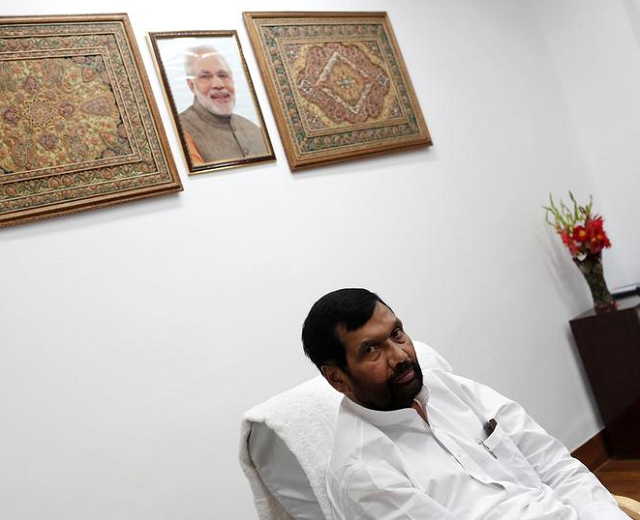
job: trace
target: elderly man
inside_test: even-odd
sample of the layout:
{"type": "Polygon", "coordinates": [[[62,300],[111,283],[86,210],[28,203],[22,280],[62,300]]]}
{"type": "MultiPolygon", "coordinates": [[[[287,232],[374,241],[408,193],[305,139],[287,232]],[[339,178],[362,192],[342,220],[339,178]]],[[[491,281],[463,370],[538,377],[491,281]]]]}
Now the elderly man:
{"type": "Polygon", "coordinates": [[[187,50],[185,61],[185,69],[187,76],[187,84],[194,96],[193,104],[178,116],[180,121],[190,157],[194,165],[241,159],[267,154],[265,141],[260,128],[246,118],[233,113],[235,102],[235,89],[232,71],[223,56],[210,46],[198,46],[187,50]]]}
{"type": "Polygon", "coordinates": [[[339,412],[335,442],[327,474],[328,493],[337,519],[408,520],[628,520],[611,495],[580,462],[572,458],[564,446],[535,423],[519,405],[483,385],[438,369],[429,369],[423,374],[410,339],[397,316],[378,296],[364,289],[343,289],[328,294],[315,303],[305,321],[302,335],[305,352],[332,386],[344,395],[339,412]]]}

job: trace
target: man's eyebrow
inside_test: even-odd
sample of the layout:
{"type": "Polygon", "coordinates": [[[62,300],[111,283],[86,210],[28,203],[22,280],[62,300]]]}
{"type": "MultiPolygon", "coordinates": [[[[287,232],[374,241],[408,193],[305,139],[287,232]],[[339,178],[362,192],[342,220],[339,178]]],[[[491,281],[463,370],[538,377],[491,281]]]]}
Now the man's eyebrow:
{"type": "Polygon", "coordinates": [[[378,335],[380,336],[374,336],[366,338],[360,341],[359,350],[363,350],[372,345],[374,345],[378,343],[383,339],[383,335],[378,335]]]}

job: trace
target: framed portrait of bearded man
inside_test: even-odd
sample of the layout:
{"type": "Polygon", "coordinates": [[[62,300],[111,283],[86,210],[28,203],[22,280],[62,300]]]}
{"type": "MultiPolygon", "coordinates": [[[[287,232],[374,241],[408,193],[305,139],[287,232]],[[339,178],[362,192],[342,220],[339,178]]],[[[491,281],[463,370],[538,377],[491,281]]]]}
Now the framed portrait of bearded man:
{"type": "Polygon", "coordinates": [[[149,41],[190,174],[197,174],[210,171],[241,166],[275,159],[272,147],[241,48],[236,31],[187,31],[181,32],[149,32],[149,41]]]}

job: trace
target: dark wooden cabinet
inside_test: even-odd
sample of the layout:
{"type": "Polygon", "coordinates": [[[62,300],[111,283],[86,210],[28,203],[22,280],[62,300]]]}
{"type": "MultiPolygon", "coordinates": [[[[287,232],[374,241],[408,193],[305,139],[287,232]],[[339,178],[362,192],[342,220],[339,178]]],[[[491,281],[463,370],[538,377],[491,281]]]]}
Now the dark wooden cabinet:
{"type": "Polygon", "coordinates": [[[605,425],[605,436],[611,456],[622,458],[640,458],[640,297],[634,296],[619,301],[619,311],[598,315],[590,311],[570,321],[571,328],[587,375],[600,412],[605,425]]]}

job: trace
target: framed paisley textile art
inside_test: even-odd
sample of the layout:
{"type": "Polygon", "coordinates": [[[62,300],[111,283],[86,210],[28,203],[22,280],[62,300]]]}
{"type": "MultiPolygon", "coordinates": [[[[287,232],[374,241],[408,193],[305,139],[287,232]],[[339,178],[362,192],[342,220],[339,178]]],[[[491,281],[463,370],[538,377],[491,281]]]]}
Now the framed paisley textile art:
{"type": "Polygon", "coordinates": [[[44,17],[18,17],[0,18],[0,227],[183,190],[171,155],[127,15],[126,14],[44,17]]]}
{"type": "Polygon", "coordinates": [[[386,13],[316,12],[285,13],[271,12],[244,12],[244,20],[263,76],[290,167],[294,170],[367,155],[420,146],[430,146],[432,142],[386,13]]]}

